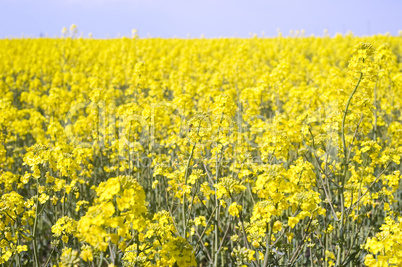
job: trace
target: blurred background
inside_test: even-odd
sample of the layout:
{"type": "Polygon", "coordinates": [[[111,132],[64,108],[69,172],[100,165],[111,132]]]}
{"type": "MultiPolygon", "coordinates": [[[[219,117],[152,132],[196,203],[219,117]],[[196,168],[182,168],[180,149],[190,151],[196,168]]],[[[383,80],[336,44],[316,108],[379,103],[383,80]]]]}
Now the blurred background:
{"type": "Polygon", "coordinates": [[[306,36],[313,35],[320,36],[324,35],[324,30],[328,29],[328,34],[332,36],[338,33],[345,34],[350,31],[359,36],[388,33],[397,36],[402,28],[402,0],[396,0],[286,0],[128,0],[0,0],[0,38],[13,37],[53,37],[60,36],[63,27],[69,28],[71,24],[76,24],[78,28],[78,35],[86,36],[90,33],[96,38],[109,38],[125,36],[131,36],[132,29],[137,29],[140,38],[149,37],[166,37],[197,38],[203,36],[208,38],[217,37],[249,37],[255,34],[268,37],[276,36],[279,28],[284,36],[299,34],[304,30],[306,36]]]}

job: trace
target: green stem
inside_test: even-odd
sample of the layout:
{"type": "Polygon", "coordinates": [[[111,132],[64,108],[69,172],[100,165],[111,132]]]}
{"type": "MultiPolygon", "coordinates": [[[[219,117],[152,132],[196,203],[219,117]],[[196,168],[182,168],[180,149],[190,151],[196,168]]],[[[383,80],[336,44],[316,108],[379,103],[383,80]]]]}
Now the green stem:
{"type": "Polygon", "coordinates": [[[377,137],[377,105],[377,94],[378,80],[378,73],[377,75],[377,80],[375,84],[374,91],[374,108],[375,106],[374,114],[374,118],[373,135],[373,141],[375,141],[377,137]]]}
{"type": "Polygon", "coordinates": [[[270,258],[270,254],[271,248],[270,249],[271,243],[271,239],[273,227],[273,220],[271,217],[271,221],[269,226],[268,235],[266,243],[266,251],[264,259],[264,263],[263,266],[266,267],[268,266],[270,258]]]}
{"type": "MultiPolygon", "coordinates": [[[[187,227],[186,222],[187,222],[186,217],[186,207],[185,203],[186,199],[186,193],[184,190],[183,195],[183,204],[182,208],[183,224],[183,238],[187,239],[186,238],[187,227]]],[[[184,186],[188,185],[187,184],[188,172],[190,164],[191,161],[193,156],[196,143],[195,143],[192,148],[190,156],[188,160],[185,172],[185,181],[184,186]]]]}
{"type": "MultiPolygon", "coordinates": [[[[183,224],[183,238],[187,239],[186,235],[187,231],[186,209],[185,204],[186,198],[186,194],[187,193],[183,192],[183,204],[182,208],[183,224]]],[[[195,148],[197,144],[198,143],[194,143],[194,144],[191,151],[190,157],[189,157],[185,171],[185,181],[184,186],[186,186],[189,173],[189,169],[191,161],[193,157],[195,148]]],[[[200,129],[201,123],[201,121],[200,120],[197,132],[198,135],[200,129]]]]}
{"type": "Polygon", "coordinates": [[[213,217],[214,213],[215,215],[215,209],[216,211],[217,207],[216,205],[215,207],[211,214],[209,219],[208,220],[208,221],[205,226],[203,231],[199,238],[199,241],[198,239],[196,247],[194,251],[197,252],[198,248],[200,243],[202,243],[202,239],[209,226],[210,222],[213,217]]]}
{"type": "MultiPolygon", "coordinates": [[[[345,136],[345,124],[346,118],[351,101],[359,86],[363,76],[363,73],[360,73],[360,76],[358,81],[354,89],[350,95],[347,103],[345,109],[342,121],[341,135],[342,139],[344,156],[344,169],[340,191],[341,209],[341,216],[339,232],[339,238],[341,242],[343,239],[343,232],[345,215],[344,196],[344,187],[348,170],[349,165],[348,160],[348,153],[346,145],[345,136]]],[[[339,243],[339,247],[337,253],[337,261],[336,266],[340,266],[342,259],[343,245],[339,243]]]]}
{"type": "Polygon", "coordinates": [[[47,267],[51,259],[53,253],[55,249],[55,248],[54,246],[48,257],[44,266],[47,267]]]}
{"type": "Polygon", "coordinates": [[[359,86],[363,76],[363,73],[360,73],[360,76],[358,81],[354,89],[350,95],[347,103],[345,109],[342,121],[342,126],[341,131],[343,147],[345,159],[346,159],[347,155],[347,151],[345,137],[345,131],[344,133],[345,127],[345,122],[347,114],[352,98],[356,92],[358,87],[359,86]]]}
{"type": "Polygon", "coordinates": [[[35,267],[39,267],[38,251],[36,239],[36,234],[38,219],[39,200],[39,193],[38,191],[39,183],[37,180],[37,194],[36,203],[35,216],[33,230],[33,243],[34,255],[35,267]]]}

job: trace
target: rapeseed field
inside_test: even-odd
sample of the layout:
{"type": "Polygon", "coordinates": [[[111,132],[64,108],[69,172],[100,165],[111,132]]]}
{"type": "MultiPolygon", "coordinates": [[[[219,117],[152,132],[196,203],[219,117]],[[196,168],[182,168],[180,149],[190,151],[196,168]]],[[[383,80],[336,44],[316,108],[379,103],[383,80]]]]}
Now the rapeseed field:
{"type": "Polygon", "coordinates": [[[356,37],[351,34],[332,37],[303,37],[192,39],[141,39],[136,37],[103,40],[70,36],[67,29],[63,38],[1,39],[0,44],[0,262],[2,267],[11,266],[264,266],[402,266],[402,192],[400,188],[402,145],[402,38],[383,35],[356,37]]]}

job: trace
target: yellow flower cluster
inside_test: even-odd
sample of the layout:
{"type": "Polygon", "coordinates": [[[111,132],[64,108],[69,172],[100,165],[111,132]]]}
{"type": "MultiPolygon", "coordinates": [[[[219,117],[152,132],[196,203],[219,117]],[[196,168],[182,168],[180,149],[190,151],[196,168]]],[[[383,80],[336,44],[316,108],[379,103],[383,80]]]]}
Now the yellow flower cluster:
{"type": "Polygon", "coordinates": [[[402,143],[402,38],[385,35],[355,38],[352,34],[320,37],[225,39],[140,39],[134,30],[132,38],[102,40],[78,38],[76,25],[63,30],[63,38],[17,39],[0,39],[0,219],[0,265],[9,266],[279,266],[402,266],[401,242],[400,193],[402,143]]]}
{"type": "Polygon", "coordinates": [[[376,234],[376,236],[368,239],[367,244],[366,242],[365,247],[370,253],[365,258],[365,264],[370,267],[389,266],[402,266],[402,242],[401,244],[402,236],[402,217],[395,220],[390,217],[386,217],[385,222],[380,228],[380,232],[376,234]]]}

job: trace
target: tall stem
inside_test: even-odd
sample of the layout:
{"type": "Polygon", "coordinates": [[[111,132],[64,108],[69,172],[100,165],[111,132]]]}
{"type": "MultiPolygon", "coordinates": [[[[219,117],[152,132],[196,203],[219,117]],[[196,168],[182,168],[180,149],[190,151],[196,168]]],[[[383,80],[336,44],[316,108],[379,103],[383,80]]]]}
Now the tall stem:
{"type": "MultiPolygon", "coordinates": [[[[342,122],[341,134],[343,146],[344,158],[344,171],[342,177],[342,181],[340,191],[340,195],[339,195],[341,202],[341,216],[339,232],[339,238],[341,242],[343,239],[343,232],[345,215],[344,194],[344,187],[348,170],[349,163],[348,162],[348,153],[346,145],[345,136],[345,124],[346,118],[351,101],[359,86],[363,76],[363,74],[361,71],[359,79],[354,89],[350,95],[344,111],[342,122]]],[[[340,264],[342,261],[343,244],[339,244],[339,246],[337,254],[337,262],[336,266],[340,266],[340,264]]]]}
{"type": "MultiPolygon", "coordinates": [[[[183,192],[183,204],[182,208],[183,226],[183,238],[187,239],[187,228],[186,211],[186,207],[185,203],[186,199],[186,192],[183,192]]],[[[185,179],[184,186],[186,186],[189,173],[189,170],[192,158],[193,158],[195,148],[197,144],[197,142],[195,142],[192,148],[187,164],[185,171],[185,179]]],[[[200,119],[197,133],[198,135],[200,130],[201,125],[201,121],[200,119]]]]}
{"type": "Polygon", "coordinates": [[[266,251],[264,259],[264,263],[263,266],[266,267],[268,266],[270,258],[270,254],[271,248],[270,249],[271,244],[271,240],[273,224],[273,218],[271,218],[271,221],[269,227],[267,240],[266,245],[266,251]]]}
{"type": "Polygon", "coordinates": [[[374,89],[374,108],[375,106],[374,114],[374,118],[373,135],[373,141],[375,141],[377,137],[377,87],[379,82],[378,81],[378,73],[377,76],[377,80],[374,89]]]}
{"type": "Polygon", "coordinates": [[[347,114],[352,98],[356,92],[358,87],[359,86],[363,76],[363,73],[360,73],[360,76],[358,81],[354,89],[350,95],[347,103],[345,109],[342,121],[341,135],[342,137],[343,148],[345,160],[346,160],[347,156],[347,151],[345,137],[345,122],[347,114]]]}
{"type": "Polygon", "coordinates": [[[39,267],[38,251],[36,239],[36,234],[38,218],[39,200],[39,183],[37,180],[37,191],[35,215],[33,230],[33,238],[32,242],[33,242],[34,255],[35,267],[39,267]]]}
{"type": "MultiPolygon", "coordinates": [[[[186,193],[184,190],[183,195],[183,204],[182,208],[183,224],[183,238],[187,238],[186,233],[187,235],[187,231],[186,208],[186,203],[185,205],[186,197],[186,193]]],[[[188,177],[190,164],[193,157],[194,151],[196,144],[195,142],[192,148],[190,156],[188,160],[185,172],[185,181],[184,186],[186,186],[188,177]]]]}

